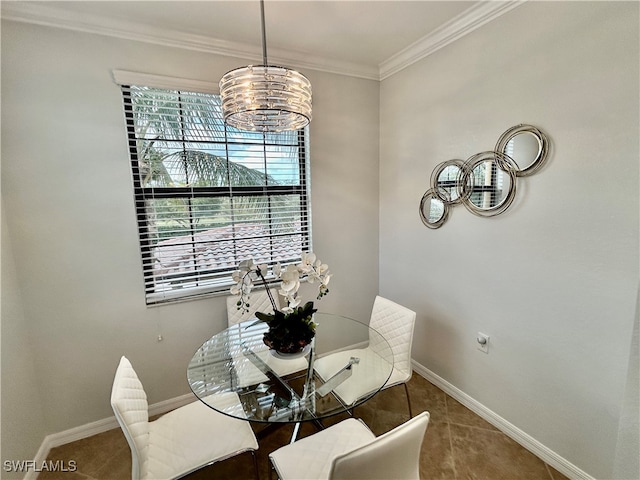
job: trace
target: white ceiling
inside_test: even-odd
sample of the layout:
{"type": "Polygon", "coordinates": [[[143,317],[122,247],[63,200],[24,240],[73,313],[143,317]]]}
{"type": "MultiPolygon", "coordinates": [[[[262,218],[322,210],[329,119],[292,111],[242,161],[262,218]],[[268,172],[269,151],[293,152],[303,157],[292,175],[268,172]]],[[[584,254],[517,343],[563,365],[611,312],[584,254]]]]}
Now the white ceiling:
{"type": "MultiPolygon", "coordinates": [[[[291,1],[265,0],[266,29],[269,63],[330,71],[368,78],[380,79],[467,33],[520,4],[523,0],[509,1],[395,1],[305,0],[291,1]]],[[[19,1],[2,1],[2,18],[42,24],[183,47],[262,60],[260,6],[258,0],[196,1],[175,1],[19,1]]]]}

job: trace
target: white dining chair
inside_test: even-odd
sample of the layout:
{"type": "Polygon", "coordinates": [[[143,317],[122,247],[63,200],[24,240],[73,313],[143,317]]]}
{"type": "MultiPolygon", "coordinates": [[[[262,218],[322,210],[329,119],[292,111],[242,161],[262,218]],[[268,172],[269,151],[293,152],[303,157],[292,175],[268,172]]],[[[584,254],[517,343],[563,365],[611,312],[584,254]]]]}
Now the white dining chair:
{"type": "Polygon", "coordinates": [[[350,418],[312,435],[280,448],[273,452],[269,456],[273,469],[281,480],[325,479],[332,480],[361,479],[386,479],[419,480],[420,452],[429,420],[429,412],[424,412],[377,438],[361,420],[350,418]]]}
{"type": "MultiPolygon", "coordinates": [[[[245,311],[237,308],[238,296],[227,296],[227,313],[228,327],[230,327],[244,321],[255,319],[255,312],[273,313],[273,307],[266,290],[252,290],[249,300],[250,307],[245,311]]],[[[262,361],[280,377],[286,376],[295,373],[306,371],[308,367],[308,361],[303,357],[292,359],[282,359],[274,357],[269,353],[269,349],[265,346],[264,350],[255,352],[262,361]]],[[[238,381],[240,386],[246,386],[263,381],[266,381],[266,377],[260,372],[258,368],[243,361],[244,370],[238,373],[239,377],[238,381]]],[[[276,308],[280,308],[279,297],[277,290],[271,289],[270,291],[276,305],[276,308]]]]}
{"type": "MultiPolygon", "coordinates": [[[[412,414],[411,403],[407,385],[412,375],[411,353],[416,314],[415,312],[386,298],[376,296],[373,307],[369,326],[382,335],[388,342],[393,354],[394,363],[391,374],[383,389],[400,385],[404,385],[410,418],[412,414]]],[[[369,344],[366,348],[351,349],[330,354],[315,360],[314,369],[324,380],[328,380],[348,363],[351,357],[356,357],[360,359],[360,364],[354,365],[350,379],[335,387],[334,391],[346,405],[351,405],[359,399],[372,393],[371,388],[371,375],[365,367],[378,359],[376,338],[370,335],[369,344]]]]}
{"type": "MultiPolygon", "coordinates": [[[[124,434],[132,453],[132,480],[146,479],[155,480],[180,478],[203,467],[245,452],[250,452],[253,458],[254,476],[258,479],[258,470],[255,452],[258,448],[258,443],[249,423],[217,412],[200,401],[196,401],[167,413],[153,421],[149,421],[147,397],[142,385],[128,359],[123,356],[116,371],[111,394],[111,404],[117,420],[124,434]]],[[[239,404],[238,395],[232,392],[222,393],[207,398],[207,403],[220,406],[239,404]]]]}

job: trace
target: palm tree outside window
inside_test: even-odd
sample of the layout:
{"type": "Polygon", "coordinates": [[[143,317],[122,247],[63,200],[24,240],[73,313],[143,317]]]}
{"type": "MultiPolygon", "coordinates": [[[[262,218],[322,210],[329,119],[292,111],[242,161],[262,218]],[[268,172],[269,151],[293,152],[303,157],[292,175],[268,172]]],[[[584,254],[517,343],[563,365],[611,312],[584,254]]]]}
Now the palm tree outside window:
{"type": "Polygon", "coordinates": [[[307,130],[272,133],[245,132],[226,126],[223,121],[219,95],[123,84],[122,88],[131,163],[146,299],[148,305],[228,291],[231,272],[241,260],[251,257],[257,262],[270,264],[300,261],[300,252],[310,249],[308,166],[306,151],[307,130]]]}

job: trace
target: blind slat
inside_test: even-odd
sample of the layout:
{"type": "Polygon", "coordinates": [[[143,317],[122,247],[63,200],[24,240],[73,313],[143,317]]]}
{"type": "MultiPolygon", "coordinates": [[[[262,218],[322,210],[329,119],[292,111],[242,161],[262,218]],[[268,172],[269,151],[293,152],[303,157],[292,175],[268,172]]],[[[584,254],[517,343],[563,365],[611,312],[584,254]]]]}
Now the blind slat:
{"type": "Polygon", "coordinates": [[[147,87],[122,85],[125,104],[136,206],[147,304],[154,304],[187,299],[227,290],[231,284],[230,274],[242,260],[251,257],[262,263],[291,262],[299,261],[301,251],[310,249],[306,131],[261,134],[227,128],[223,122],[219,96],[215,95],[147,87]]]}

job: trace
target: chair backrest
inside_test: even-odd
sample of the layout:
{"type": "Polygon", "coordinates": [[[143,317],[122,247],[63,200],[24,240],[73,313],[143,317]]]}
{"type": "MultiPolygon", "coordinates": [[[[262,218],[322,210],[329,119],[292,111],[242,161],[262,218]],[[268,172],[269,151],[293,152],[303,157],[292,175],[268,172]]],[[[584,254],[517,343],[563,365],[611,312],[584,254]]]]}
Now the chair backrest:
{"type": "MultiPolygon", "coordinates": [[[[228,326],[231,326],[254,317],[256,312],[273,313],[273,306],[265,289],[251,291],[249,302],[250,305],[247,311],[243,312],[237,308],[238,296],[231,296],[227,297],[227,310],[228,326]]],[[[279,299],[279,295],[275,289],[270,290],[277,308],[280,308],[279,299]]]]}
{"type": "Polygon", "coordinates": [[[422,413],[390,431],[378,437],[371,442],[357,449],[337,457],[333,460],[329,476],[329,480],[366,479],[389,479],[420,480],[420,474],[419,469],[421,448],[429,420],[429,412],[422,413]]]}
{"type": "Polygon", "coordinates": [[[146,394],[129,360],[123,356],[116,371],[111,394],[111,404],[117,420],[124,434],[132,453],[132,480],[137,480],[143,476],[143,472],[146,467],[149,433],[148,406],[146,394]]]}
{"type": "Polygon", "coordinates": [[[404,381],[408,381],[412,373],[411,354],[414,329],[416,316],[415,312],[401,305],[380,296],[376,296],[374,303],[370,322],[370,326],[383,335],[390,345],[394,356],[394,369],[402,373],[404,381]]]}

